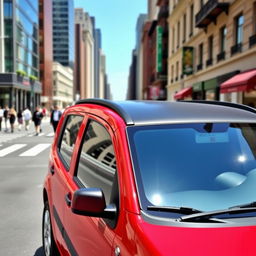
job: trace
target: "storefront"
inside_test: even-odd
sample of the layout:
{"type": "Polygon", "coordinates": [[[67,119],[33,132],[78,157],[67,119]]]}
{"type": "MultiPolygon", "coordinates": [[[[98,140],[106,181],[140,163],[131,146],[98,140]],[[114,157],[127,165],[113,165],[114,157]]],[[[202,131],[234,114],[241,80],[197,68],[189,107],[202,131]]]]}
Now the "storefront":
{"type": "Polygon", "coordinates": [[[195,100],[204,100],[205,98],[204,86],[204,82],[198,82],[194,84],[193,83],[192,90],[193,88],[192,99],[195,100]]]}
{"type": "Polygon", "coordinates": [[[256,69],[252,69],[252,70],[245,71],[234,76],[220,85],[220,89],[221,97],[224,100],[249,105],[255,107],[256,105],[256,69]]]}
{"type": "Polygon", "coordinates": [[[13,73],[4,73],[0,75],[0,106],[2,107],[6,106],[13,107],[17,110],[23,109],[28,106],[32,111],[35,107],[35,106],[40,104],[40,96],[42,91],[41,87],[41,83],[37,81],[32,81],[25,77],[20,77],[13,73]]]}
{"type": "Polygon", "coordinates": [[[211,79],[206,81],[204,81],[205,99],[206,100],[219,100],[219,94],[218,79],[216,78],[211,79]]]}
{"type": "Polygon", "coordinates": [[[174,97],[175,100],[191,100],[192,98],[192,87],[187,87],[189,88],[185,88],[175,94],[174,97]]]}

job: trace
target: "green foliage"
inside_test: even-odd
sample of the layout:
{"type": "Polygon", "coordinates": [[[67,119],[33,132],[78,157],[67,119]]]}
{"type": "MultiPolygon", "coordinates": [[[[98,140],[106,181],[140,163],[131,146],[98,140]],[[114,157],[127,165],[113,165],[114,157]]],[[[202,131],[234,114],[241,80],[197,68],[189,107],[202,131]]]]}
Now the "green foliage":
{"type": "Polygon", "coordinates": [[[29,78],[30,80],[34,81],[38,80],[38,77],[34,76],[35,75],[30,75],[29,78]]]}
{"type": "Polygon", "coordinates": [[[24,71],[22,70],[18,70],[16,71],[17,75],[22,76],[23,76],[23,77],[27,75],[28,74],[24,71]]]}

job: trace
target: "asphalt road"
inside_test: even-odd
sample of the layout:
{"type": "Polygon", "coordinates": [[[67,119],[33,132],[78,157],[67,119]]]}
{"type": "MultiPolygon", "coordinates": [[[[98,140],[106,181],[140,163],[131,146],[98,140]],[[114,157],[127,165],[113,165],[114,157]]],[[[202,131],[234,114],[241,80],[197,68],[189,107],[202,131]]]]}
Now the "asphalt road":
{"type": "Polygon", "coordinates": [[[49,151],[53,138],[52,128],[47,122],[42,125],[43,130],[40,136],[34,136],[33,126],[29,131],[17,131],[13,134],[0,132],[0,223],[0,255],[7,256],[43,256],[41,232],[42,213],[43,209],[42,190],[44,178],[47,171],[49,151]]]}

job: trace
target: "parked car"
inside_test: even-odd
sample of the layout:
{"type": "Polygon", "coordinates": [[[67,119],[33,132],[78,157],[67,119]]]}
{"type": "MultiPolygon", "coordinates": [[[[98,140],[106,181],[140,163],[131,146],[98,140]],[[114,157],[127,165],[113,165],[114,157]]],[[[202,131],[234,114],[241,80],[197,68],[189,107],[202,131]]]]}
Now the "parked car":
{"type": "Polygon", "coordinates": [[[125,255],[212,256],[253,256],[256,252],[256,124],[256,111],[247,106],[223,102],[196,101],[189,102],[131,101],[115,102],[96,99],[81,100],[65,110],[58,125],[50,153],[49,168],[44,184],[43,197],[44,202],[43,221],[43,245],[46,256],[59,255],[97,255],[102,256],[125,255]]]}

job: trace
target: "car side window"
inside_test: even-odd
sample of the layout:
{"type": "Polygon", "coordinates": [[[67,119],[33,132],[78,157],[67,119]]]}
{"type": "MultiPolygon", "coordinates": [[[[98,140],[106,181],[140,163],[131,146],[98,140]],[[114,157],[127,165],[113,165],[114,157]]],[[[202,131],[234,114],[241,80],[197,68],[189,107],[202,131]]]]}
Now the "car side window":
{"type": "Polygon", "coordinates": [[[116,185],[116,160],[114,151],[113,146],[110,135],[104,126],[95,121],[91,120],[88,125],[86,131],[81,147],[79,160],[78,162],[77,177],[82,184],[86,187],[95,187],[100,188],[103,190],[107,204],[109,204],[113,196],[111,193],[116,185]]]}
{"type": "Polygon", "coordinates": [[[79,130],[83,120],[83,116],[73,115],[69,115],[65,123],[65,127],[63,130],[59,147],[59,152],[66,167],[69,169],[72,155],[78,133],[79,130]]]}

